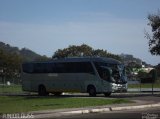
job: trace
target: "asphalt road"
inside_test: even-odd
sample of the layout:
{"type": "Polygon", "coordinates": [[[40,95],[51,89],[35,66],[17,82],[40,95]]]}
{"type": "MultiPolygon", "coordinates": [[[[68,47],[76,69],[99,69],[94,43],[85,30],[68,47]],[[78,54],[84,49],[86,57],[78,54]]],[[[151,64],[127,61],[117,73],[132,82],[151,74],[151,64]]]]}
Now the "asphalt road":
{"type": "Polygon", "coordinates": [[[156,108],[149,108],[134,110],[130,110],[116,111],[112,112],[98,113],[92,113],[86,114],[74,115],[59,117],[56,118],[59,119],[160,119],[160,107],[156,108]]]}

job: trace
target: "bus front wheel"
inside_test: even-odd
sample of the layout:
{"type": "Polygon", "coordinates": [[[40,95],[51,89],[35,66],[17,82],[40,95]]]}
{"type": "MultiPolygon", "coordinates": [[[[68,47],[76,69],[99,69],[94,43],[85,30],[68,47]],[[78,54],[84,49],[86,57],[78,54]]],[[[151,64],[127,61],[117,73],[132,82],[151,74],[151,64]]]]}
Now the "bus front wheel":
{"type": "Polygon", "coordinates": [[[94,97],[96,96],[96,90],[94,86],[88,86],[88,90],[89,96],[94,97]]]}
{"type": "Polygon", "coordinates": [[[46,96],[50,94],[46,91],[46,90],[45,86],[41,85],[40,85],[38,89],[38,95],[41,96],[46,96]]]}

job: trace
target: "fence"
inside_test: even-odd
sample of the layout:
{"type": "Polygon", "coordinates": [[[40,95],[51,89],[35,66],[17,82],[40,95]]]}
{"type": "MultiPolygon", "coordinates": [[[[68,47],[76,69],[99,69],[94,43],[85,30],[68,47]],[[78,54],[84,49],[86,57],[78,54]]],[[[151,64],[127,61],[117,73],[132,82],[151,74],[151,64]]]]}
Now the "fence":
{"type": "Polygon", "coordinates": [[[144,82],[144,79],[140,79],[138,76],[135,80],[135,78],[133,79],[129,79],[128,84],[128,88],[129,90],[127,91],[134,91],[138,92],[136,91],[141,92],[160,92],[160,77],[157,77],[155,81],[151,81],[154,79],[148,78],[145,79],[148,80],[149,79],[149,81],[144,82]]]}
{"type": "Polygon", "coordinates": [[[6,78],[2,77],[4,78],[0,77],[0,94],[21,94],[26,92],[22,91],[22,87],[20,78],[11,78],[13,79],[6,78]]]}

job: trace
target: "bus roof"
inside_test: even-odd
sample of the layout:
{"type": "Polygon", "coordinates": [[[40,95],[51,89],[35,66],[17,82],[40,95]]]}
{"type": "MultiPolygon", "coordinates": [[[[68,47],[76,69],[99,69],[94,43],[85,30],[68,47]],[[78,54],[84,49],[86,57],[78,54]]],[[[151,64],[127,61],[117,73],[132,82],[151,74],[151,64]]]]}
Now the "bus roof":
{"type": "Polygon", "coordinates": [[[47,61],[33,62],[28,62],[31,63],[47,63],[62,62],[84,62],[89,61],[102,62],[106,62],[112,64],[121,64],[121,62],[117,60],[112,58],[100,57],[69,57],[65,58],[55,59],[47,61]]]}

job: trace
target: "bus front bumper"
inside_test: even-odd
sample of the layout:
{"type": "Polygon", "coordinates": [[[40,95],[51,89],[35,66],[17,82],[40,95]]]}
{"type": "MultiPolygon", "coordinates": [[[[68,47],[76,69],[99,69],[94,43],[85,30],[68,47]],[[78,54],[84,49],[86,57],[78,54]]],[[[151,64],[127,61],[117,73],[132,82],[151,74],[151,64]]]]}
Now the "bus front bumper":
{"type": "Polygon", "coordinates": [[[112,84],[112,92],[116,92],[114,93],[119,92],[127,92],[127,88],[126,84],[112,84]]]}

